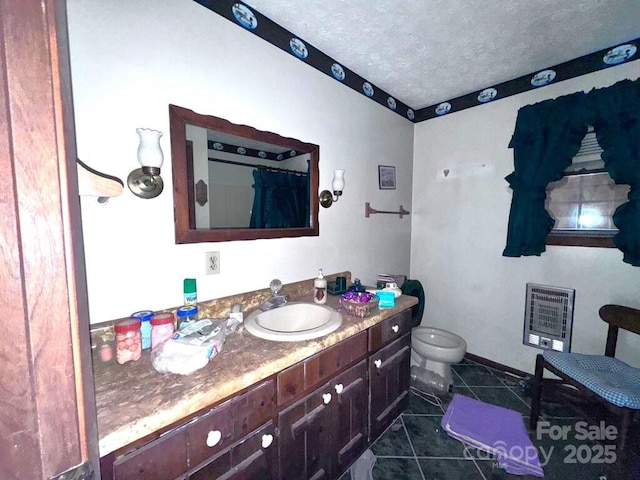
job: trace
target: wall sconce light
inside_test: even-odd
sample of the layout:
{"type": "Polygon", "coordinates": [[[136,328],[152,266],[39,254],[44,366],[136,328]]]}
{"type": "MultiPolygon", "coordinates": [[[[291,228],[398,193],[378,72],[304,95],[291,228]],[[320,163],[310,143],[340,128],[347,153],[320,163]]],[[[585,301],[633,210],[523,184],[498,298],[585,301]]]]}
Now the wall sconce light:
{"type": "Polygon", "coordinates": [[[324,190],[320,193],[319,198],[320,203],[323,208],[328,208],[335,202],[337,202],[343,191],[345,183],[344,180],[344,169],[335,169],[334,172],[334,176],[332,182],[332,186],[333,194],[328,190],[324,190]]]}
{"type": "Polygon", "coordinates": [[[127,182],[129,188],[137,197],[148,199],[157,197],[163,190],[163,181],[160,175],[160,170],[163,163],[163,153],[160,144],[160,139],[163,133],[155,130],[143,128],[137,128],[136,131],[138,133],[140,141],[137,151],[137,157],[141,167],[131,172],[128,177],[127,182]]]}

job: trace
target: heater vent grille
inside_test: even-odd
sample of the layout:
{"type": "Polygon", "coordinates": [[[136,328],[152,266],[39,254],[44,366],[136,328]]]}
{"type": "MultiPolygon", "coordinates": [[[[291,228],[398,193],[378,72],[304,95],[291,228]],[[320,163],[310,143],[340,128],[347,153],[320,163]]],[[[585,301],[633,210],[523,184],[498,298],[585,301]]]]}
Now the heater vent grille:
{"type": "Polygon", "coordinates": [[[550,349],[566,352],[570,351],[575,291],[571,289],[527,283],[527,288],[525,312],[525,320],[523,340],[524,344],[543,349],[550,349]]]}

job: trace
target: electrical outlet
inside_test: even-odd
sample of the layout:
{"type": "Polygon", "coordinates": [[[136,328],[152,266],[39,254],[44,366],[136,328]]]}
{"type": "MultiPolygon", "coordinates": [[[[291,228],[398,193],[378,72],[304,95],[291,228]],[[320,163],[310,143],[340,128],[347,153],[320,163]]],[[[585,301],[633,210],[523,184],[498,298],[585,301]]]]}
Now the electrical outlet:
{"type": "Polygon", "coordinates": [[[205,253],[205,271],[207,275],[216,274],[220,274],[220,252],[216,251],[217,252],[209,252],[205,253]]]}

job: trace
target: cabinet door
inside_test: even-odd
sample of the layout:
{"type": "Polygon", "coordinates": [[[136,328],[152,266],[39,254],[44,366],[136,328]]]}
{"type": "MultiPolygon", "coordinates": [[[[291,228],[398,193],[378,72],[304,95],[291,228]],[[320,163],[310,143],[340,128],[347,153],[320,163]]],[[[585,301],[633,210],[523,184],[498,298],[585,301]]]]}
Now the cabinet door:
{"type": "Polygon", "coordinates": [[[186,430],[181,428],[128,454],[116,459],[113,465],[113,479],[118,480],[172,480],[183,477],[187,470],[187,451],[186,430]]]}
{"type": "Polygon", "coordinates": [[[370,402],[370,440],[374,441],[408,405],[409,396],[410,366],[410,333],[372,355],[369,360],[370,402]]]}
{"type": "Polygon", "coordinates": [[[335,413],[331,415],[335,421],[331,434],[331,443],[335,452],[334,457],[337,467],[337,472],[332,472],[334,477],[345,470],[351,462],[360,456],[367,448],[368,417],[367,412],[368,403],[367,374],[366,359],[359,363],[334,379],[331,383],[336,396],[334,404],[335,413]]]}
{"type": "Polygon", "coordinates": [[[305,397],[279,414],[279,422],[280,436],[279,440],[280,462],[280,478],[284,480],[312,480],[329,479],[331,473],[332,449],[330,443],[331,419],[331,404],[335,398],[335,391],[329,383],[305,397]]]}
{"type": "Polygon", "coordinates": [[[237,444],[222,452],[209,463],[190,475],[189,480],[270,480],[275,478],[274,471],[277,448],[274,442],[275,438],[274,425],[270,422],[237,444]]]}

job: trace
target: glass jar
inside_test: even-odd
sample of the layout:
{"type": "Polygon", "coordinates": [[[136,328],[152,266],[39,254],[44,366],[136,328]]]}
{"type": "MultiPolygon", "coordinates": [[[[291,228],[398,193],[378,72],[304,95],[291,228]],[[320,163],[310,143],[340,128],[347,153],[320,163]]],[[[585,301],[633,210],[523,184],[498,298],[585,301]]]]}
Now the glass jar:
{"type": "Polygon", "coordinates": [[[154,315],[153,311],[148,310],[146,311],[142,311],[136,312],[130,315],[132,319],[133,318],[141,321],[141,325],[140,330],[141,330],[142,348],[143,350],[151,348],[151,327],[150,321],[154,315]]]}
{"type": "Polygon", "coordinates": [[[98,340],[97,347],[98,357],[102,363],[111,363],[114,359],[114,336],[115,336],[113,331],[107,331],[99,335],[98,340]]]}
{"type": "Polygon", "coordinates": [[[154,316],[151,320],[152,329],[151,336],[151,348],[154,349],[160,344],[172,337],[174,332],[174,324],[175,318],[172,313],[161,313],[154,316]]]}
{"type": "Polygon", "coordinates": [[[129,361],[136,361],[141,358],[142,350],[142,345],[140,328],[141,324],[140,320],[130,318],[119,322],[114,325],[114,329],[116,338],[116,360],[118,364],[123,364],[129,361]]]}
{"type": "Polygon", "coordinates": [[[198,310],[196,306],[190,305],[192,306],[185,306],[181,307],[177,310],[176,314],[178,318],[178,329],[181,329],[195,322],[196,320],[198,310]]]}

